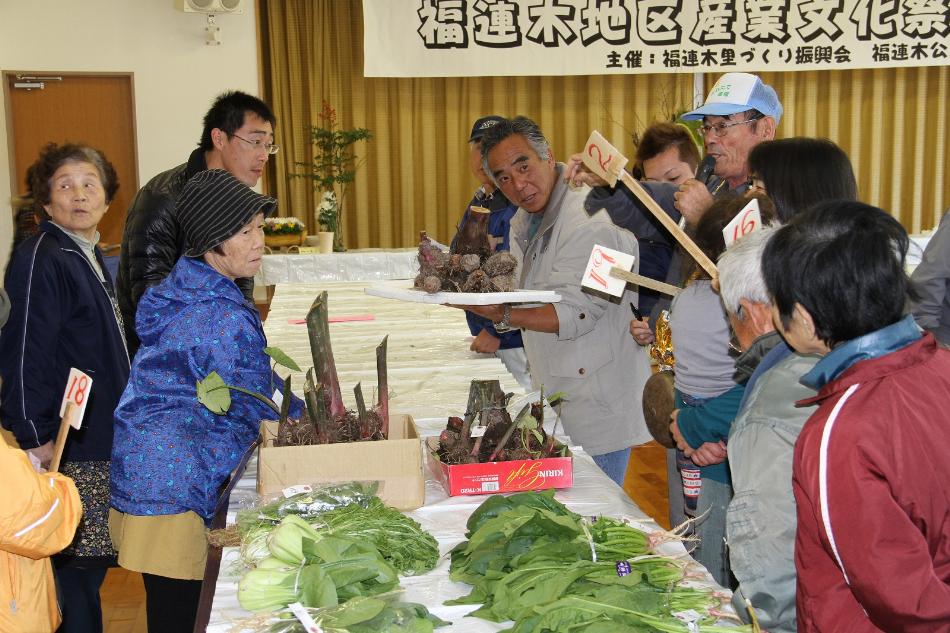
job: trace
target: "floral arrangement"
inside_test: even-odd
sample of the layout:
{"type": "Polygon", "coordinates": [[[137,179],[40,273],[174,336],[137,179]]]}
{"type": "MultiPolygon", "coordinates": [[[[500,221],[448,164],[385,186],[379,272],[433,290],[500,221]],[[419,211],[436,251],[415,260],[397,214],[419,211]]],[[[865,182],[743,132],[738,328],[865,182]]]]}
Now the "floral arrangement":
{"type": "Polygon", "coordinates": [[[321,201],[317,209],[317,219],[319,224],[325,231],[332,232],[336,232],[339,218],[339,209],[336,194],[332,191],[325,191],[322,196],[321,201]]]}
{"type": "Polygon", "coordinates": [[[264,221],[264,231],[265,235],[297,235],[302,234],[305,230],[305,224],[297,218],[293,217],[279,217],[277,218],[266,218],[264,221]]]}

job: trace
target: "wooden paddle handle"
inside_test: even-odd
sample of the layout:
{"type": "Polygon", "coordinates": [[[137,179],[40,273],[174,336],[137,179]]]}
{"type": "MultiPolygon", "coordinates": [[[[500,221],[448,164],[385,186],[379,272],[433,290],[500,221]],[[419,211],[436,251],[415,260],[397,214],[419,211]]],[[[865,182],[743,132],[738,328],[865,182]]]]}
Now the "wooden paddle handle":
{"type": "Polygon", "coordinates": [[[718,275],[716,266],[685,232],[659,205],[642,186],[639,182],[634,179],[627,171],[621,171],[620,178],[631,191],[662,224],[712,278],[716,278],[718,275]]]}
{"type": "Polygon", "coordinates": [[[658,291],[671,296],[675,296],[682,288],[652,279],[635,273],[630,272],[615,266],[610,269],[610,276],[616,278],[622,279],[636,285],[658,291]]]}
{"type": "Polygon", "coordinates": [[[67,402],[65,411],[60,424],[54,447],[53,456],[49,467],[48,472],[58,472],[62,455],[70,426],[70,421],[74,406],[71,402],[67,402]]]}

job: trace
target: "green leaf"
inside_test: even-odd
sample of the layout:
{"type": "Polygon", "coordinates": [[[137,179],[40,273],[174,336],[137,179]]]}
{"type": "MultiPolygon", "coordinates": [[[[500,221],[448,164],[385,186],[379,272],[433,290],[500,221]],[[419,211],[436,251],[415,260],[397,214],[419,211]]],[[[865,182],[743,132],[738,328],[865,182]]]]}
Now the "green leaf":
{"type": "Polygon", "coordinates": [[[331,617],[326,618],[321,624],[334,628],[346,628],[372,619],[381,613],[386,607],[386,603],[382,600],[370,597],[358,596],[341,605],[339,609],[334,611],[331,617]]]}
{"type": "Polygon", "coordinates": [[[304,606],[313,607],[331,607],[337,605],[339,600],[335,585],[320,565],[306,565],[300,572],[298,581],[300,588],[300,601],[304,606]]]}
{"type": "Polygon", "coordinates": [[[263,351],[269,356],[278,364],[291,370],[299,372],[302,371],[297,363],[278,347],[265,347],[263,351]]]}
{"type": "Polygon", "coordinates": [[[569,400],[566,392],[558,391],[547,395],[547,400],[552,406],[556,406],[561,403],[569,400]]]}
{"type": "Polygon", "coordinates": [[[227,413],[231,404],[231,399],[229,390],[224,381],[217,372],[213,371],[203,380],[196,381],[196,388],[198,401],[213,413],[220,415],[227,413]]]}
{"type": "Polygon", "coordinates": [[[516,424],[517,428],[532,430],[537,429],[539,425],[537,419],[529,412],[517,419],[516,424]]]}

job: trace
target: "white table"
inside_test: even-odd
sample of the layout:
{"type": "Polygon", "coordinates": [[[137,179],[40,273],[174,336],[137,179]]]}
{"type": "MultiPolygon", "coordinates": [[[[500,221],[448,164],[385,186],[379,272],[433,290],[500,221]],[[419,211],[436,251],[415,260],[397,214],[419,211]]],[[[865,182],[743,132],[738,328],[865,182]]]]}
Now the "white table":
{"type": "MultiPolygon", "coordinates": [[[[470,382],[474,379],[499,379],[504,392],[524,393],[498,358],[469,351],[471,337],[463,311],[447,307],[403,302],[366,295],[363,290],[370,282],[338,283],[320,284],[282,284],[277,286],[264,328],[270,345],[279,347],[293,358],[306,371],[312,364],[306,325],[297,323],[304,319],[313,301],[322,290],[328,290],[329,318],[373,316],[374,320],[331,323],[331,341],[344,399],[355,410],[354,386],[362,381],[365,399],[371,402],[377,382],[375,358],[375,347],[388,335],[388,358],[390,397],[390,411],[410,414],[415,418],[442,417],[458,411],[467,401],[470,382]]],[[[304,373],[292,373],[293,392],[302,394],[304,373]]],[[[404,280],[383,282],[394,287],[408,286],[412,283],[404,280]]]]}
{"type": "Polygon", "coordinates": [[[335,281],[364,281],[392,279],[412,279],[418,273],[417,248],[390,250],[373,249],[353,250],[341,253],[323,254],[313,253],[264,255],[261,269],[255,277],[255,284],[266,286],[284,283],[309,283],[335,281]]]}
{"type": "MultiPolygon", "coordinates": [[[[468,594],[472,587],[449,580],[449,560],[445,555],[464,538],[465,524],[469,516],[488,497],[484,496],[449,497],[427,469],[425,506],[407,514],[418,522],[437,539],[443,557],[436,568],[426,574],[414,577],[401,577],[400,582],[404,589],[401,599],[422,604],[440,618],[452,622],[452,626],[438,630],[447,632],[484,633],[499,631],[510,626],[466,617],[478,605],[444,606],[444,601],[468,594]]],[[[637,507],[622,490],[599,469],[587,454],[575,447],[573,488],[558,491],[555,497],[574,511],[585,516],[604,515],[631,519],[643,529],[658,530],[658,526],[637,507]]],[[[237,584],[242,574],[238,548],[224,549],[209,625],[208,633],[228,633],[233,622],[250,614],[242,609],[237,600],[237,584]]],[[[256,463],[252,462],[245,476],[232,494],[232,507],[236,508],[244,500],[253,499],[256,463]]],[[[692,562],[690,571],[705,578],[694,582],[697,586],[713,587],[728,595],[728,591],[718,587],[698,563],[692,562]]],[[[661,547],[661,553],[691,561],[681,543],[667,543],[661,547]]],[[[435,435],[444,424],[444,419],[418,420],[421,432],[435,435]]]]}
{"type": "MultiPolygon", "coordinates": [[[[304,318],[311,303],[321,290],[328,290],[329,317],[373,315],[376,320],[332,323],[330,327],[334,354],[344,397],[353,406],[352,387],[360,380],[366,385],[376,385],[375,348],[385,334],[389,334],[389,381],[391,390],[390,411],[413,414],[422,435],[438,435],[449,414],[458,415],[465,408],[471,379],[500,379],[503,390],[523,393],[499,360],[468,351],[469,334],[462,311],[442,306],[402,302],[365,295],[362,290],[366,283],[332,283],[324,284],[282,284],[277,287],[264,328],[270,345],[282,348],[303,367],[311,365],[306,326],[294,322],[304,318]]],[[[580,448],[575,448],[573,488],[557,492],[557,498],[581,515],[604,515],[630,518],[650,530],[660,529],[580,448]]],[[[443,601],[467,594],[471,587],[448,580],[449,560],[444,557],[436,569],[422,576],[402,578],[403,599],[424,604],[437,616],[453,623],[452,627],[440,630],[478,633],[498,631],[506,626],[464,616],[475,609],[472,605],[447,607],[443,601]]],[[[443,556],[464,538],[465,524],[472,511],[485,500],[484,496],[447,497],[443,488],[427,468],[425,505],[409,514],[437,539],[443,556]]],[[[237,547],[224,549],[208,631],[222,633],[230,630],[233,620],[249,615],[238,605],[236,592],[241,573],[237,547]]],[[[255,498],[256,458],[232,493],[229,522],[233,522],[236,510],[255,498]]],[[[663,554],[688,557],[682,544],[665,544],[663,554]]],[[[698,584],[716,586],[700,565],[693,563],[693,569],[706,580],[698,584]]],[[[294,392],[301,393],[302,375],[293,376],[294,392]]],[[[392,281],[394,286],[407,285],[407,281],[392,281]]]]}

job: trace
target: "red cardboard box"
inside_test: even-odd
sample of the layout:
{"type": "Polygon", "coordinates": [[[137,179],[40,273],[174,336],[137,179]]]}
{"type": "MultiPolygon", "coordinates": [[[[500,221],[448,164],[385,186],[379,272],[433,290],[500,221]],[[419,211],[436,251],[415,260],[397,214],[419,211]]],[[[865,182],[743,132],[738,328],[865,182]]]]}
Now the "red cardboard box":
{"type": "Polygon", "coordinates": [[[436,478],[440,480],[450,496],[488,494],[557,488],[570,488],[573,483],[572,457],[556,457],[533,460],[516,460],[468,464],[448,465],[441,462],[435,452],[438,446],[438,438],[431,438],[427,444],[430,469],[436,478]]]}

